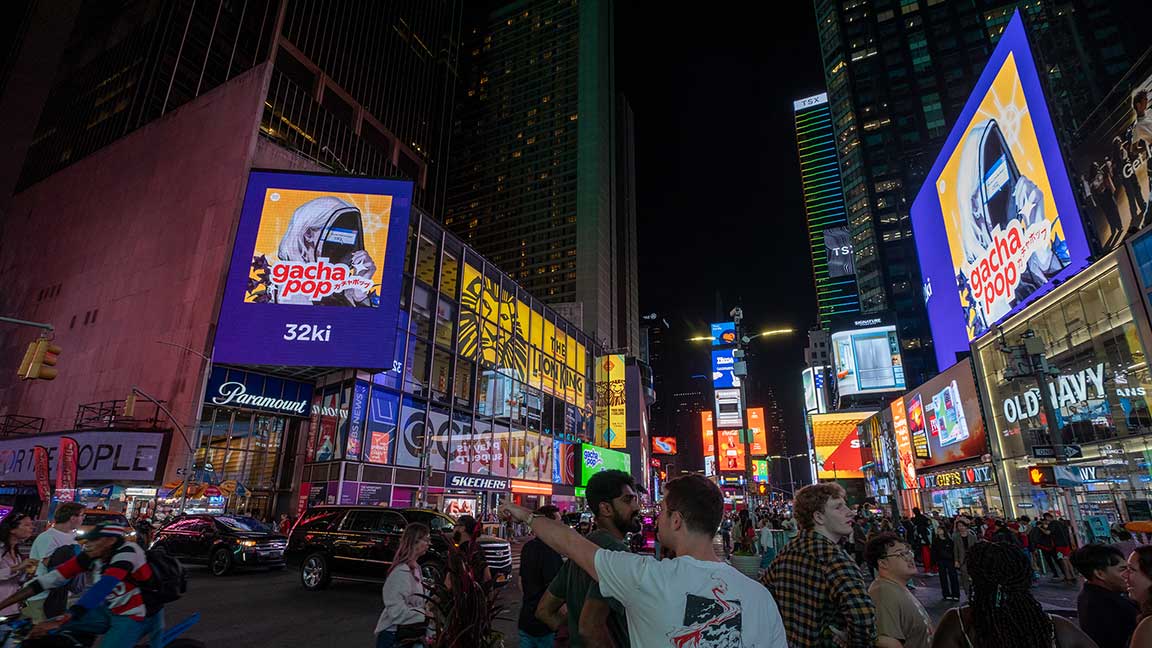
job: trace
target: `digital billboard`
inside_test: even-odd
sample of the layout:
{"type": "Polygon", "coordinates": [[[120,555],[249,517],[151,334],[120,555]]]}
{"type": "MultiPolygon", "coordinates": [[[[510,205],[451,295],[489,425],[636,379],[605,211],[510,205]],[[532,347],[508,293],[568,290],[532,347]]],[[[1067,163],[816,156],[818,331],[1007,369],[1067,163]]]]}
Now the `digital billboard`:
{"type": "Polygon", "coordinates": [[[716,409],[716,427],[721,428],[743,428],[743,416],[740,389],[716,389],[714,393],[716,409]]]}
{"type": "Polygon", "coordinates": [[[673,455],[677,454],[677,441],[675,437],[652,437],[652,453],[660,455],[673,455]]]}
{"type": "Polygon", "coordinates": [[[979,396],[972,373],[971,360],[966,358],[917,388],[909,391],[902,400],[907,414],[907,426],[917,470],[980,457],[988,453],[988,442],[980,407],[979,396]]]}
{"type": "Polygon", "coordinates": [[[712,346],[717,346],[732,345],[736,344],[736,332],[734,322],[722,322],[718,323],[713,323],[710,325],[712,341],[712,346]]]}
{"type": "Polygon", "coordinates": [[[805,403],[805,412],[810,413],[814,412],[819,413],[827,412],[827,403],[825,385],[825,373],[827,368],[823,366],[803,369],[802,380],[805,403]]]}
{"type": "Polygon", "coordinates": [[[952,366],[973,340],[1087,265],[1090,251],[1019,13],[1010,21],[913,204],[911,214],[923,281],[923,292],[940,370],[952,366]]]}
{"type": "Polygon", "coordinates": [[[823,234],[825,247],[828,255],[828,276],[833,278],[855,275],[853,253],[853,248],[849,231],[847,227],[824,228],[823,234]]]}
{"type": "Polygon", "coordinates": [[[1152,155],[1152,116],[1149,112],[1148,96],[1152,89],[1152,56],[1143,56],[1105,99],[1076,139],[1080,143],[1072,153],[1074,181],[1096,240],[1102,253],[1116,248],[1132,233],[1152,224],[1152,214],[1149,210],[1150,176],[1147,168],[1152,155]]]}
{"type": "Polygon", "coordinates": [[[705,460],[705,476],[711,476],[715,474],[715,454],[716,456],[714,425],[713,424],[713,413],[710,411],[704,411],[700,413],[701,421],[702,447],[705,460]]]}
{"type": "Polygon", "coordinates": [[[612,448],[626,448],[626,397],[625,356],[621,354],[611,354],[596,359],[596,415],[595,438],[598,444],[612,448]]]}
{"type": "Polygon", "coordinates": [[[714,388],[719,389],[737,387],[740,385],[739,380],[734,374],[734,364],[735,360],[732,349],[720,349],[711,351],[712,365],[712,379],[714,388]]]}
{"type": "Polygon", "coordinates": [[[765,419],[764,408],[760,407],[752,407],[748,409],[748,424],[750,432],[749,443],[749,451],[752,456],[764,456],[768,454],[768,445],[766,431],[766,423],[765,419]]]}
{"type": "Polygon", "coordinates": [[[393,368],[395,336],[380,333],[396,329],[413,183],[406,181],[255,170],[250,172],[235,240],[215,338],[214,360],[220,363],[334,367],[393,368]]]}
{"type": "Polygon", "coordinates": [[[812,440],[817,467],[817,479],[825,480],[864,478],[861,467],[872,460],[870,451],[859,437],[857,426],[876,412],[835,412],[831,413],[811,415],[812,440]]]}
{"type": "Polygon", "coordinates": [[[890,405],[893,423],[893,428],[903,488],[908,489],[914,488],[916,483],[916,470],[907,420],[907,416],[903,398],[898,398],[890,405]]]}
{"type": "Polygon", "coordinates": [[[586,487],[591,477],[597,473],[606,470],[613,469],[631,473],[630,457],[627,453],[604,448],[589,444],[581,444],[581,467],[580,486],[586,487]]]}
{"type": "Polygon", "coordinates": [[[842,397],[861,394],[901,391],[906,387],[899,342],[895,326],[886,322],[881,318],[868,318],[854,321],[851,329],[834,331],[831,336],[831,341],[838,393],[842,397]]]}
{"type": "Polygon", "coordinates": [[[754,481],[762,483],[767,483],[769,480],[768,473],[769,463],[767,459],[753,459],[752,464],[753,468],[752,472],[754,481]]]}
{"type": "Polygon", "coordinates": [[[737,429],[722,429],[717,432],[719,447],[718,459],[720,471],[743,471],[745,467],[745,445],[741,437],[741,431],[737,429]]]}

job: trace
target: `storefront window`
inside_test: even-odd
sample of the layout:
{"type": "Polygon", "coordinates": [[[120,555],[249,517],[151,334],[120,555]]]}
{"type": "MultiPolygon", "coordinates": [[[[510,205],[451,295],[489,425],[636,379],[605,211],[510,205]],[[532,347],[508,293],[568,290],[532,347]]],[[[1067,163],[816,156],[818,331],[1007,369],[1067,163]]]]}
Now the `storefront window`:
{"type": "Polygon", "coordinates": [[[442,297],[438,301],[436,316],[436,327],[435,340],[437,344],[445,348],[452,349],[454,345],[455,339],[456,306],[442,297]]]}
{"type": "Polygon", "coordinates": [[[405,383],[404,390],[409,393],[420,395],[426,395],[429,366],[429,345],[425,342],[412,338],[409,343],[410,352],[405,370],[405,383]]]}
{"type": "Polygon", "coordinates": [[[423,340],[431,339],[432,329],[433,293],[426,287],[418,283],[414,287],[411,308],[411,317],[412,323],[411,330],[413,334],[423,340]]]}
{"type": "Polygon", "coordinates": [[[452,366],[452,358],[451,354],[437,347],[433,353],[433,364],[431,372],[431,394],[433,399],[447,404],[451,386],[452,366]]]}
{"type": "Polygon", "coordinates": [[[471,407],[473,396],[472,390],[473,386],[473,375],[474,365],[471,361],[460,358],[457,358],[455,374],[455,379],[453,385],[456,406],[467,408],[471,407]]]}
{"type": "Polygon", "coordinates": [[[436,277],[436,260],[438,252],[438,247],[436,243],[426,236],[421,236],[419,240],[415,273],[417,278],[421,281],[430,286],[437,286],[436,277]]]}
{"type": "Polygon", "coordinates": [[[458,250],[454,251],[445,250],[443,261],[440,289],[442,294],[452,300],[456,300],[459,283],[459,273],[458,250]]]}

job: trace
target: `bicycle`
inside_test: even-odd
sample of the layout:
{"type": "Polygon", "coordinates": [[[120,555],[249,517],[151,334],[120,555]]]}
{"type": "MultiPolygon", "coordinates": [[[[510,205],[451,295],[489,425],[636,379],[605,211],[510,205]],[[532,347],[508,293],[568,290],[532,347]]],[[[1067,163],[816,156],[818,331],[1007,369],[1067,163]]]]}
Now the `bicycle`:
{"type": "MultiPolygon", "coordinates": [[[[32,639],[28,637],[34,625],[31,620],[17,616],[0,617],[0,648],[90,648],[95,645],[100,635],[73,632],[66,629],[59,630],[45,637],[32,639]]],[[[162,648],[207,648],[204,643],[197,639],[179,636],[201,620],[198,612],[165,630],[161,642],[162,648]]],[[[137,644],[137,648],[149,648],[150,644],[148,637],[143,637],[137,644]]]]}

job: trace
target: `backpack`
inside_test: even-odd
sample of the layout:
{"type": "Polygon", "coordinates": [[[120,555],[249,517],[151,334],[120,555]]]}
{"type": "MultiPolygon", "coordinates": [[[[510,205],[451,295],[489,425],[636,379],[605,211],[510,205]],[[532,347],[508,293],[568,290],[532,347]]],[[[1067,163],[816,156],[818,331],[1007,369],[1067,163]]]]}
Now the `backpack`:
{"type": "Polygon", "coordinates": [[[150,615],[161,608],[165,604],[178,600],[187,590],[187,576],[183,565],[162,548],[156,548],[145,551],[146,560],[152,571],[152,578],[146,583],[139,584],[150,615]]]}

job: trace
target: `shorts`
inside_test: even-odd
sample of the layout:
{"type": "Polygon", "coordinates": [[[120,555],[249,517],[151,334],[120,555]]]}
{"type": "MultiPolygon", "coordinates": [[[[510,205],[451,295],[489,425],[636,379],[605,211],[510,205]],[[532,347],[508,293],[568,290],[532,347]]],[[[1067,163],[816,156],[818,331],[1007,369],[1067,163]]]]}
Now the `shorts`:
{"type": "Polygon", "coordinates": [[[1052,549],[1053,552],[1058,554],[1064,558],[1069,558],[1072,552],[1071,547],[1067,546],[1057,546],[1052,549]]]}

